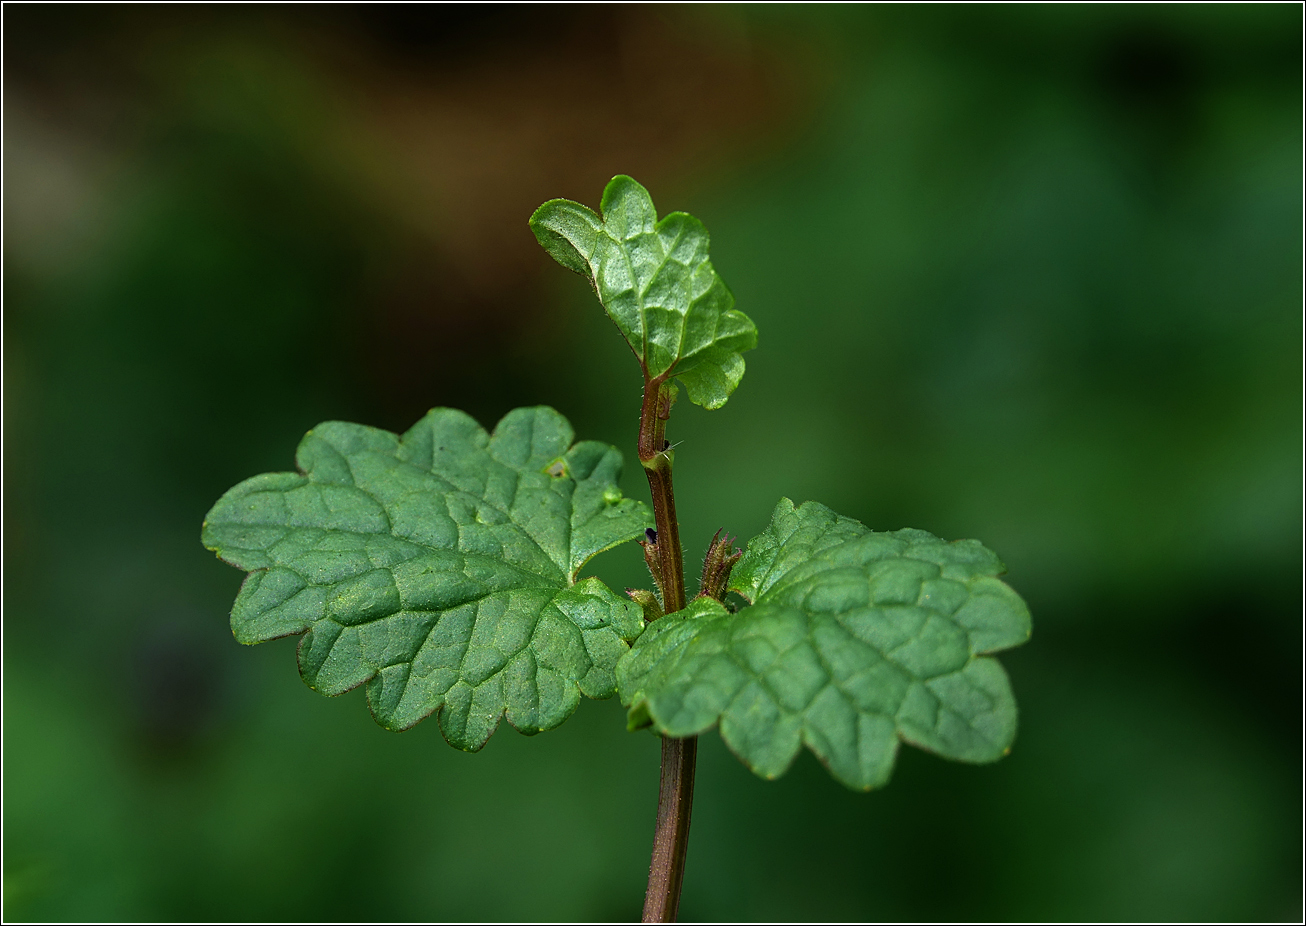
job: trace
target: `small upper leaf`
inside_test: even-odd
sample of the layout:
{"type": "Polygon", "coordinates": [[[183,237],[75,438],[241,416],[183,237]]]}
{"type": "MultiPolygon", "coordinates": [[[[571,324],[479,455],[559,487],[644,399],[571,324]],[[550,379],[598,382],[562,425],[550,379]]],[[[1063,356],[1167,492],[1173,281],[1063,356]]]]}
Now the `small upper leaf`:
{"type": "Polygon", "coordinates": [[[525,734],[555,728],[575,710],[580,696],[609,697],[615,689],[614,665],[643,627],[642,611],[593,578],[575,582],[579,569],[595,554],[641,535],[652,520],[644,503],[623,499],[616,485],[623,461],[617,449],[593,440],[574,444],[571,426],[557,411],[544,407],[514,410],[502,419],[491,436],[462,411],[435,409],[402,436],[357,424],[328,421],[306,434],[297,451],[298,472],[256,475],[228,491],[205,517],[203,544],[231,564],[250,572],[231,612],[233,634],[247,644],[307,631],[299,646],[300,673],[311,687],[333,696],[367,682],[367,701],[377,721],[390,729],[407,729],[438,709],[440,729],[451,744],[470,751],[481,748],[503,717],[525,734]]]}
{"type": "Polygon", "coordinates": [[[756,347],[757,331],[750,318],[733,308],[734,298],[708,259],[709,235],[700,221],[683,212],[670,213],[659,221],[647,189],[628,176],[618,175],[606,186],[601,202],[602,217],[580,204],[560,198],[545,203],[531,216],[530,225],[541,245],[563,266],[586,277],[643,366],[647,379],[673,375],[681,380],[692,402],[708,408],[721,407],[743,377],[745,366],[741,352],[756,347]]]}
{"type": "Polygon", "coordinates": [[[766,531],[753,540],[731,576],[731,588],[753,603],[734,615],[712,599],[698,598],[684,610],[655,621],[617,666],[620,694],[634,719],[649,718],[657,731],[673,737],[693,736],[717,724],[728,745],[758,774],[771,779],[785,772],[803,742],[824,762],[836,778],[853,788],[871,789],[888,781],[900,739],[950,758],[975,762],[995,761],[1007,751],[1015,735],[1016,707],[1005,672],[988,654],[1023,643],[1030,634],[1030,614],[1020,597],[996,577],[1005,569],[993,553],[974,540],[947,543],[921,530],[875,532],[812,501],[798,507],[782,498],[766,531]]]}

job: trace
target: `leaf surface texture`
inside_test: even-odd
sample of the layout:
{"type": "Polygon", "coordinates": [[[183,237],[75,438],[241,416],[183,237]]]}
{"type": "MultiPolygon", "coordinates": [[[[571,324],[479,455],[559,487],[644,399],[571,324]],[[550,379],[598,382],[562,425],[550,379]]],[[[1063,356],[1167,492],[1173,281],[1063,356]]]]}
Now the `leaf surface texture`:
{"type": "Polygon", "coordinates": [[[324,694],[337,695],[364,683],[371,712],[384,727],[402,731],[437,711],[440,729],[450,744],[469,751],[482,747],[503,717],[524,734],[553,728],[570,716],[582,695],[601,699],[615,692],[614,665],[643,627],[642,611],[593,578],[576,581],[584,562],[604,550],[641,535],[652,520],[647,505],[623,498],[616,486],[623,459],[616,448],[594,441],[576,443],[569,423],[556,410],[542,407],[511,411],[489,435],[468,414],[436,408],[402,436],[357,424],[329,421],[309,431],[296,451],[297,473],[268,473],[244,481],[226,493],[206,516],[202,542],[226,561],[249,572],[232,609],[231,626],[238,641],[251,644],[303,632],[297,658],[304,681],[324,694]]]}
{"type": "Polygon", "coordinates": [[[805,743],[842,783],[865,790],[887,783],[900,739],[953,760],[994,762],[1008,751],[1016,731],[1016,706],[1006,674],[992,653],[1023,643],[1030,636],[1030,615],[1022,599],[996,576],[1006,570],[995,554],[973,539],[948,543],[920,530],[875,532],[812,501],[798,507],[782,498],[766,531],[752,540],[732,575],[730,587],[752,603],[734,614],[711,598],[697,598],[684,610],[655,621],[618,665],[619,690],[635,724],[649,719],[658,732],[675,737],[694,736],[716,725],[729,746],[755,773],[771,779],[785,772],[805,743]]]}
{"type": "Polygon", "coordinates": [[[700,221],[684,212],[674,212],[658,220],[651,197],[643,186],[628,176],[618,175],[606,186],[601,202],[601,216],[585,206],[563,198],[546,202],[531,216],[530,225],[541,245],[563,266],[588,278],[606,311],[641,362],[648,379],[673,375],[680,380],[692,402],[708,408],[720,408],[741,380],[746,367],[741,353],[756,346],[758,332],[749,317],[734,308],[734,298],[708,259],[709,234],[700,221]]]}

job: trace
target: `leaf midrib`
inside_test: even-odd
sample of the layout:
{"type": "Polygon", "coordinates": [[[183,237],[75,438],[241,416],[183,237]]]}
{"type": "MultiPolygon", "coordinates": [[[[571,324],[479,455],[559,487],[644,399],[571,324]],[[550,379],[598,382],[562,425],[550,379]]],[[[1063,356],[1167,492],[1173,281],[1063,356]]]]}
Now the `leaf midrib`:
{"type": "MultiPolygon", "coordinates": [[[[607,217],[603,218],[604,232],[617,247],[632,279],[637,285],[636,292],[638,297],[641,332],[641,344],[640,359],[647,376],[649,325],[646,314],[648,306],[645,298],[648,288],[662,271],[674,250],[674,246],[680,242],[685,233],[683,229],[676,236],[671,247],[665,247],[658,233],[676,213],[672,213],[653,223],[653,235],[664,252],[656,268],[645,283],[639,283],[626,241],[612,234],[607,228],[607,217]]],[[[681,317],[682,322],[679,326],[677,346],[674,359],[661,376],[670,377],[682,358],[686,319],[689,311],[689,306],[681,317]]],[[[611,313],[600,292],[600,301],[611,318],[611,313]]],[[[601,290],[596,280],[595,290],[601,290]]]]}

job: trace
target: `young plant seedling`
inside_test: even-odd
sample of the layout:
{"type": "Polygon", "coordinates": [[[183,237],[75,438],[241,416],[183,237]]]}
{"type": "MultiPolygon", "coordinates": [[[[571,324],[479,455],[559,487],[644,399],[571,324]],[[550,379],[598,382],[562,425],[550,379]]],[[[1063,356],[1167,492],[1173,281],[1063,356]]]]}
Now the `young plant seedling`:
{"type": "Polygon", "coordinates": [[[714,727],[747,767],[768,780],[785,773],[804,744],[849,788],[868,790],[887,783],[900,741],[958,761],[990,763],[1008,752],[1016,730],[1016,707],[1006,674],[992,654],[1027,641],[1031,617],[1021,598],[999,579],[1005,566],[977,540],[946,542],[920,529],[876,532],[815,502],[778,501],[770,525],[741,552],[720,531],[708,548],[698,593],[687,595],[672,478],[674,455],[665,430],[680,385],[692,404],[720,409],[740,382],[758,333],[709,262],[707,231],[693,216],[675,212],[658,220],[648,191],[630,177],[617,176],[605,188],[599,213],[565,199],[546,202],[529,220],[537,239],[557,262],[586,278],[642,367],[645,384],[636,449],[651,490],[652,508],[620,493],[621,451],[596,441],[576,441],[566,418],[546,406],[512,410],[489,433],[462,411],[436,407],[403,435],[355,424],[328,421],[308,432],[296,452],[297,471],[256,475],[224,494],[204,519],[202,540],[223,560],[248,572],[230,615],[234,638],[247,645],[299,633],[299,672],[310,687],[333,697],[361,685],[377,723],[400,732],[433,714],[446,741],[466,751],[480,750],[503,719],[527,735],[556,728],[574,712],[581,698],[621,697],[631,730],[649,727],[662,736],[662,777],[644,921],[676,918],[688,839],[697,736],[714,727]],[[592,556],[633,539],[642,544],[654,588],[628,590],[628,600],[580,572],[592,556]],[[735,591],[747,604],[735,611],[724,599],[735,591]]]}

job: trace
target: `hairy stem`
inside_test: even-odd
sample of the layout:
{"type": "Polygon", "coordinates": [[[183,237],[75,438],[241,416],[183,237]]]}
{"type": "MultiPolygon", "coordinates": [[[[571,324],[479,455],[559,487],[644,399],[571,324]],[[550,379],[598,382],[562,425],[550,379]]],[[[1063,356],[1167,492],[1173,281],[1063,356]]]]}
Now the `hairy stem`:
{"type": "MultiPolygon", "coordinates": [[[[678,739],[663,737],[660,792],[650,872],[643,914],[643,922],[674,922],[677,914],[687,850],[691,814],[697,742],[696,738],[678,739]]],[[[666,614],[684,609],[686,601],[683,562],[672,480],[673,458],[664,434],[674,395],[664,376],[646,381],[644,399],[641,410],[638,454],[649,482],[655,518],[656,536],[646,551],[656,557],[655,575],[666,614]]]]}
{"type": "Polygon", "coordinates": [[[697,744],[697,738],[677,739],[663,737],[661,779],[654,844],[642,921],[646,923],[675,922],[677,915],[687,850],[692,804],[697,744]]]}
{"type": "Polygon", "coordinates": [[[669,613],[683,609],[686,601],[683,562],[672,480],[672,457],[665,436],[665,428],[673,399],[670,387],[663,378],[647,381],[641,412],[638,453],[650,486],[655,520],[656,535],[655,542],[659,565],[657,575],[665,612],[669,613]]]}

